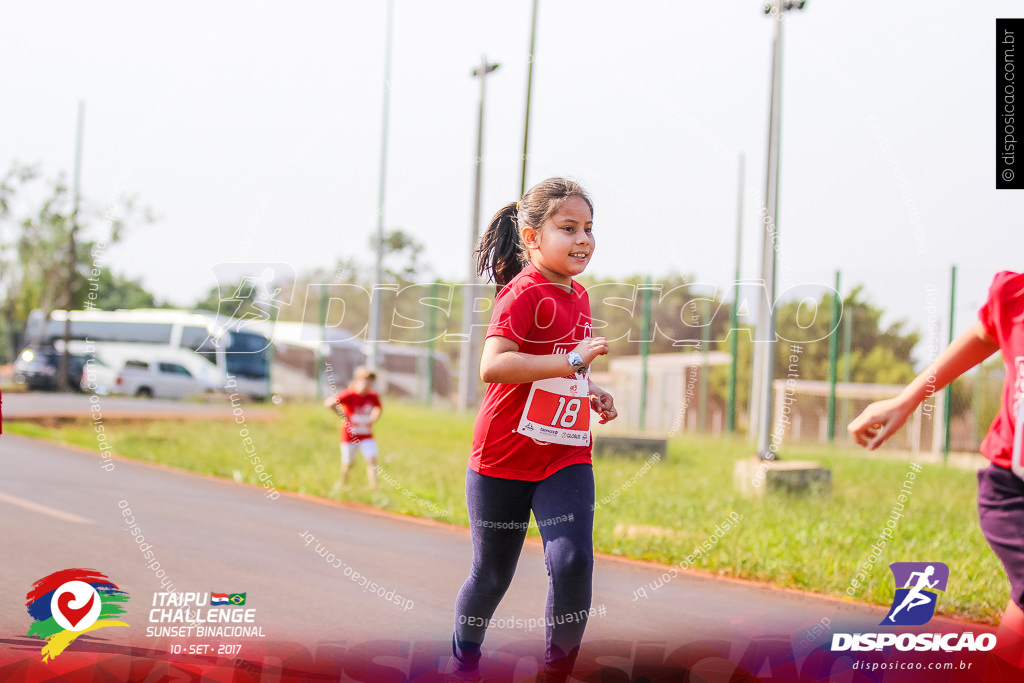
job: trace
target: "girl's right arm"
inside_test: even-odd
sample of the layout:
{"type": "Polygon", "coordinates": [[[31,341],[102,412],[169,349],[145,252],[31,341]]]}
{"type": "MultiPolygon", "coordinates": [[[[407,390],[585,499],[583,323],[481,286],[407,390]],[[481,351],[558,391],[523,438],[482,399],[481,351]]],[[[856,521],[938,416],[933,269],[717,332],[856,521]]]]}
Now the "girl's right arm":
{"type": "Polygon", "coordinates": [[[347,419],[342,406],[337,399],[337,394],[324,400],[323,405],[337,415],[344,419],[347,419]]]}
{"type": "Polygon", "coordinates": [[[849,424],[848,431],[853,439],[860,445],[874,451],[894,434],[923,400],[942,389],[955,379],[999,350],[999,346],[986,331],[982,323],[978,322],[970,329],[952,342],[931,367],[922,372],[896,397],[871,404],[849,424]]]}
{"type": "MultiPolygon", "coordinates": [[[[565,354],[534,355],[520,352],[518,343],[511,339],[499,336],[492,336],[485,339],[480,368],[480,379],[487,383],[521,384],[549,378],[562,377],[573,373],[565,354]]],[[[609,353],[605,337],[595,337],[579,343],[574,349],[588,366],[597,356],[609,353]]]]}

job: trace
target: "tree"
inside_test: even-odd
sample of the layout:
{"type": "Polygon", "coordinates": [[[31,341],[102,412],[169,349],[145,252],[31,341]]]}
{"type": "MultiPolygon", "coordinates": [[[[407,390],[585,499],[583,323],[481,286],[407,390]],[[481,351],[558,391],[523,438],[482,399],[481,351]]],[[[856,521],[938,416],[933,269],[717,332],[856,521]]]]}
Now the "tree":
{"type": "MultiPolygon", "coordinates": [[[[713,340],[725,337],[729,322],[727,306],[718,312],[720,304],[712,298],[706,310],[702,300],[708,296],[703,290],[692,285],[694,276],[680,273],[670,273],[649,283],[643,276],[633,276],[614,281],[603,281],[590,277],[582,277],[578,280],[587,288],[590,296],[595,335],[607,337],[613,345],[615,355],[640,355],[642,340],[649,340],[648,353],[670,353],[693,349],[700,340],[702,327],[706,319],[710,319],[709,338],[713,340]],[[650,297],[650,329],[644,330],[644,296],[650,297]],[[644,288],[650,288],[650,295],[645,294],[644,288]]],[[[607,368],[608,358],[600,357],[595,362],[594,369],[599,372],[607,368]]]]}
{"type": "MultiPolygon", "coordinates": [[[[384,233],[383,246],[384,273],[393,281],[401,284],[414,282],[418,278],[426,277],[429,270],[422,265],[419,260],[424,247],[417,239],[399,228],[384,233]]],[[[370,240],[370,246],[376,252],[378,239],[374,234],[370,240]]]]}
{"type": "Polygon", "coordinates": [[[51,180],[42,179],[39,167],[15,162],[0,182],[0,287],[4,301],[2,313],[6,339],[6,358],[16,351],[29,313],[34,309],[42,309],[46,314],[58,307],[73,309],[85,305],[84,285],[102,259],[102,252],[109,245],[118,241],[129,222],[150,222],[154,219],[148,210],[138,209],[134,197],[117,198],[102,211],[80,196],[77,216],[73,216],[73,199],[62,174],[51,180]],[[75,243],[74,274],[69,288],[69,246],[74,221],[80,235],[103,231],[103,240],[77,238],[75,243]]]}
{"type": "MultiPolygon", "coordinates": [[[[829,365],[829,337],[833,334],[844,335],[843,325],[850,325],[850,352],[848,358],[843,352],[841,337],[837,376],[842,379],[848,362],[850,382],[899,385],[909,383],[916,375],[913,365],[913,350],[920,340],[920,333],[908,330],[907,320],[899,320],[883,328],[880,321],[885,312],[864,300],[864,288],[859,284],[843,299],[841,324],[831,335],[833,297],[826,295],[817,303],[813,322],[809,321],[812,312],[797,301],[788,301],[780,305],[776,313],[778,340],[775,353],[774,375],[776,379],[789,377],[789,356],[795,344],[800,346],[798,370],[800,380],[827,380],[829,365]],[[787,340],[819,339],[806,344],[787,340]]],[[[737,371],[737,406],[747,406],[752,382],[752,346],[750,335],[740,332],[737,371]]],[[[728,367],[716,367],[710,372],[711,394],[725,397],[727,390],[728,367]]],[[[727,317],[731,306],[726,303],[719,315],[727,317]]],[[[728,350],[728,344],[721,344],[721,350],[728,350]]]]}
{"type": "Polygon", "coordinates": [[[103,310],[154,308],[169,308],[166,302],[158,304],[155,295],[147,290],[140,280],[114,274],[110,269],[100,269],[97,275],[91,272],[86,286],[80,289],[76,298],[83,300],[80,303],[86,306],[103,310]]]}

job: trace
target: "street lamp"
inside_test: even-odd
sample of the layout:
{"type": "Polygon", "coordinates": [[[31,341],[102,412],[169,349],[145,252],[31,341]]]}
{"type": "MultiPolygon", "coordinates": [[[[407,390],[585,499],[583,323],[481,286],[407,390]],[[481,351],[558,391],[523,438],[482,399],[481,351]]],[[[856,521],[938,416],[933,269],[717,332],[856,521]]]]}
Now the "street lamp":
{"type": "Polygon", "coordinates": [[[762,275],[767,293],[767,303],[759,312],[758,337],[762,340],[756,358],[755,379],[755,391],[751,393],[757,400],[757,410],[751,413],[752,422],[756,414],[757,423],[757,451],[760,459],[773,459],[770,449],[773,408],[773,390],[772,386],[775,352],[775,316],[773,308],[776,295],[775,275],[777,262],[775,245],[778,240],[777,216],[778,202],[781,107],[782,48],[783,44],[783,11],[803,8],[807,0],[773,0],[764,4],[764,14],[775,16],[775,29],[773,48],[765,203],[766,210],[763,240],[762,261],[762,275]]]}
{"type": "Polygon", "coordinates": [[[378,216],[376,234],[375,279],[371,289],[371,305],[369,325],[371,337],[367,363],[372,370],[379,370],[381,361],[379,346],[381,320],[382,314],[379,287],[383,284],[384,274],[383,260],[384,254],[384,218],[387,165],[389,115],[391,80],[393,17],[393,0],[388,0],[386,19],[385,64],[382,121],[378,209],[378,216]]]}
{"type": "Polygon", "coordinates": [[[528,154],[529,125],[534,57],[537,22],[538,4],[539,0],[534,0],[533,4],[528,72],[528,76],[524,130],[524,138],[522,160],[522,167],[520,197],[524,196],[526,189],[526,178],[528,154]]]}
{"type": "Polygon", "coordinates": [[[71,315],[77,270],[77,240],[79,213],[80,182],[84,117],[84,100],[80,100],[78,108],[74,172],[68,248],[67,278],[65,287],[66,291],[66,315],[63,334],[63,349],[58,363],[57,392],[68,392],[69,386],[71,325],[72,321],[71,315]]]}
{"type": "Polygon", "coordinates": [[[480,65],[472,70],[472,77],[480,79],[480,88],[475,169],[474,202],[471,218],[471,240],[468,276],[464,299],[463,326],[466,345],[460,359],[459,409],[464,411],[477,402],[476,390],[478,384],[474,370],[474,361],[477,357],[477,340],[474,335],[476,287],[478,280],[474,255],[479,239],[479,228],[480,220],[485,97],[486,77],[501,65],[496,62],[488,62],[486,56],[482,56],[480,65]]]}

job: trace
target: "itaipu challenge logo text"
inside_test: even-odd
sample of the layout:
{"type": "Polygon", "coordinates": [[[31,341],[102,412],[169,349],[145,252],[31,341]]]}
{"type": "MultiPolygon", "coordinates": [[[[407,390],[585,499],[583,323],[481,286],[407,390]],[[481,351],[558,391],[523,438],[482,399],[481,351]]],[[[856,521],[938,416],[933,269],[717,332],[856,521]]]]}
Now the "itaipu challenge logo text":
{"type": "Polygon", "coordinates": [[[26,636],[34,636],[47,641],[41,651],[43,661],[47,661],[61,654],[78,636],[105,627],[130,625],[113,618],[124,613],[129,594],[121,590],[103,574],[93,569],[72,568],[56,572],[35,582],[27,595],[26,605],[28,613],[33,619],[26,636]]]}

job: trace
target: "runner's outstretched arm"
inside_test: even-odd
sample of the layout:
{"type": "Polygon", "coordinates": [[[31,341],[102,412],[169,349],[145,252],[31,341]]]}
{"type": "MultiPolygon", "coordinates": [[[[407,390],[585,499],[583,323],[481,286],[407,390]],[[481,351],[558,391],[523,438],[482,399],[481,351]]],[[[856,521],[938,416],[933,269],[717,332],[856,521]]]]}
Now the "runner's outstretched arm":
{"type": "Polygon", "coordinates": [[[897,397],[872,403],[848,425],[848,431],[853,439],[860,445],[874,451],[896,432],[921,402],[999,350],[998,344],[989,335],[979,321],[952,343],[936,360],[934,364],[916,377],[897,397]]]}

